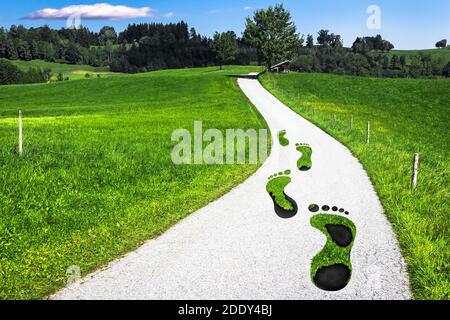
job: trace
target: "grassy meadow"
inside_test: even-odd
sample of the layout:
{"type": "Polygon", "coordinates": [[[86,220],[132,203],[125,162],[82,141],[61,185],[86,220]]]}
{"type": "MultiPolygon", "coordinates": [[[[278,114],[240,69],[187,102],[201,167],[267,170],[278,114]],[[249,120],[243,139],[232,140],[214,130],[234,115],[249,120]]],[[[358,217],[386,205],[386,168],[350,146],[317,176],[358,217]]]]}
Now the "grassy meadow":
{"type": "Polygon", "coordinates": [[[414,295],[418,299],[450,299],[450,241],[449,237],[450,223],[449,215],[450,175],[450,133],[448,127],[450,120],[450,80],[445,79],[433,80],[365,78],[319,74],[288,73],[290,74],[265,74],[261,79],[264,86],[295,111],[319,126],[349,147],[366,169],[384,206],[386,214],[393,226],[400,242],[404,256],[407,261],[414,295]],[[421,157],[418,185],[413,192],[409,189],[411,178],[413,156],[417,151],[421,157]],[[367,121],[371,122],[371,144],[366,143],[367,121]],[[350,119],[353,115],[353,129],[350,131],[350,119]]]}
{"type": "Polygon", "coordinates": [[[89,273],[164,231],[184,217],[222,195],[244,180],[257,169],[257,165],[211,165],[175,166],[171,160],[171,151],[176,143],[170,140],[174,129],[185,128],[193,132],[194,120],[203,120],[203,129],[216,128],[224,131],[228,128],[265,128],[265,124],[238,87],[232,75],[257,71],[258,67],[226,67],[224,71],[210,68],[163,71],[145,74],[46,84],[4,86],[0,87],[0,233],[0,299],[37,299],[45,297],[66,284],[68,267],[74,265],[80,266],[83,274],[89,273]],[[18,109],[24,112],[24,157],[17,155],[18,109]]]}
{"type": "Polygon", "coordinates": [[[57,63],[40,60],[25,61],[21,60],[12,60],[11,62],[17,66],[22,70],[25,71],[32,67],[35,68],[41,68],[43,69],[48,68],[52,70],[53,75],[52,80],[57,80],[57,75],[61,72],[64,76],[64,78],[68,77],[69,80],[84,79],[86,74],[89,73],[93,77],[107,77],[121,75],[120,73],[116,73],[110,72],[108,67],[95,67],[87,65],[69,64],[57,63]]]}

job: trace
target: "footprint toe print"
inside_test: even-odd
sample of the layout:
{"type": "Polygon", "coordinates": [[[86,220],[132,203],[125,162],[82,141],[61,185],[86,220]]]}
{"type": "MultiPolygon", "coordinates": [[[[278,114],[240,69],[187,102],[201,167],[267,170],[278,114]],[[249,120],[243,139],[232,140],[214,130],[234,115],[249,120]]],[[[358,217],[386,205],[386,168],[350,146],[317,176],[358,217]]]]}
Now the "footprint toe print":
{"type": "Polygon", "coordinates": [[[309,171],[312,167],[312,148],[307,144],[296,144],[296,150],[300,152],[301,154],[301,158],[297,161],[297,166],[300,171],[309,171]]]}
{"type": "Polygon", "coordinates": [[[267,184],[266,189],[273,201],[274,205],[274,209],[278,216],[285,219],[294,217],[298,211],[298,207],[296,202],[285,193],[285,188],[292,182],[290,177],[291,171],[287,170],[288,171],[278,173],[273,175],[269,177],[269,181],[267,184]]]}
{"type": "Polygon", "coordinates": [[[326,236],[327,240],[325,247],[313,258],[311,266],[311,277],[315,285],[322,290],[331,291],[338,291],[344,289],[348,284],[350,280],[352,272],[352,266],[350,258],[351,252],[356,235],[356,228],[353,222],[340,214],[350,215],[348,211],[339,208],[335,206],[331,208],[326,205],[321,208],[316,204],[309,206],[309,210],[314,213],[322,211],[311,218],[311,225],[320,231],[326,236]],[[331,210],[331,214],[327,213],[331,210]]]}

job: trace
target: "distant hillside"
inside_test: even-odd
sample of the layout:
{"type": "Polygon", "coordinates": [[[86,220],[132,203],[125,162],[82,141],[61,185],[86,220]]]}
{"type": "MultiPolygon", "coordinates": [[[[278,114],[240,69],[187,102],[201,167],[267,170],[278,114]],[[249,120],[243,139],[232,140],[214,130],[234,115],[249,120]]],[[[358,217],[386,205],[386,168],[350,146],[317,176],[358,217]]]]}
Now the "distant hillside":
{"type": "Polygon", "coordinates": [[[450,62],[450,49],[448,48],[445,48],[441,49],[436,49],[414,50],[393,50],[388,53],[390,54],[388,54],[390,58],[394,55],[401,56],[406,56],[407,58],[407,63],[409,63],[410,59],[412,56],[420,54],[420,53],[425,54],[429,54],[433,56],[434,57],[440,57],[445,58],[446,62],[450,62]]]}
{"type": "Polygon", "coordinates": [[[20,60],[15,60],[10,61],[17,66],[22,70],[25,71],[32,67],[36,68],[37,67],[44,69],[45,68],[51,68],[53,75],[52,79],[56,80],[58,73],[62,73],[65,77],[69,77],[69,80],[80,79],[85,78],[86,73],[92,74],[90,75],[96,78],[98,74],[102,77],[117,75],[120,75],[120,73],[114,73],[109,71],[109,68],[105,67],[93,67],[88,65],[68,64],[54,63],[41,60],[24,61],[20,60]]]}

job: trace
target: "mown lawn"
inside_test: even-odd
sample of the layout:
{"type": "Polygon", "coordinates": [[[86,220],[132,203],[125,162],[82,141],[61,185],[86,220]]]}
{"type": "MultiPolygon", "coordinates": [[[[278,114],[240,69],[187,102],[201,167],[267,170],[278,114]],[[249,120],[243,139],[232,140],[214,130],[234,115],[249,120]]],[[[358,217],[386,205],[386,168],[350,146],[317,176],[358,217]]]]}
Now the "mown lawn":
{"type": "Polygon", "coordinates": [[[31,67],[44,69],[47,68],[51,69],[53,74],[52,79],[53,81],[57,80],[57,75],[61,72],[64,76],[64,78],[68,77],[70,81],[71,80],[82,79],[86,78],[86,73],[90,74],[92,78],[93,77],[97,78],[98,76],[103,77],[107,77],[121,75],[120,73],[114,73],[109,71],[109,68],[105,67],[95,67],[87,65],[67,64],[49,62],[41,60],[23,61],[19,60],[10,61],[21,69],[21,70],[26,71],[31,67]]]}
{"type": "Polygon", "coordinates": [[[215,165],[175,166],[171,160],[171,151],[176,143],[170,140],[174,129],[185,128],[193,131],[194,120],[202,120],[204,129],[217,128],[224,131],[228,128],[264,128],[265,124],[239,89],[234,78],[229,75],[258,71],[257,67],[226,67],[222,73],[216,68],[166,71],[137,75],[48,84],[2,86],[0,92],[0,299],[20,299],[43,298],[66,284],[66,269],[73,265],[79,266],[84,274],[96,269],[147,240],[162,233],[179,220],[217,198],[245,179],[257,169],[257,165],[215,165]],[[18,109],[24,112],[24,157],[17,156],[18,109]]]}
{"type": "Polygon", "coordinates": [[[348,146],[365,167],[374,184],[384,206],[386,214],[393,225],[408,264],[412,288],[416,299],[450,299],[450,243],[449,239],[450,225],[449,213],[450,177],[450,133],[448,128],[450,121],[450,80],[381,79],[315,74],[289,73],[291,74],[265,74],[261,80],[264,86],[295,111],[322,128],[348,146]],[[417,151],[421,158],[418,186],[414,192],[409,191],[413,156],[417,151]],[[366,144],[365,134],[368,120],[372,127],[370,146],[366,144]],[[353,114],[354,120],[353,130],[350,130],[350,118],[353,114]]]}

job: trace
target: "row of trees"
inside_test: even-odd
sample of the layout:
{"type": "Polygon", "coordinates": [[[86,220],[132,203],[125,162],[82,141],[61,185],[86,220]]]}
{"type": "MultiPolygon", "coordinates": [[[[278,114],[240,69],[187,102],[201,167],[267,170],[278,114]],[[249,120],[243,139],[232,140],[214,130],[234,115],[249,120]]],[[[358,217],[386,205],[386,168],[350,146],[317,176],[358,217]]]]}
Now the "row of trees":
{"type": "MultiPolygon", "coordinates": [[[[312,35],[307,35],[305,44],[304,37],[299,35],[289,12],[281,4],[264,10],[257,10],[251,18],[246,18],[246,28],[241,39],[232,31],[214,34],[212,39],[199,34],[184,22],[167,24],[155,23],[130,24],[123,32],[118,34],[113,27],[104,27],[97,33],[86,28],[53,30],[46,26],[28,29],[22,26],[12,26],[8,31],[0,27],[0,58],[25,60],[40,59],[74,64],[79,63],[95,66],[109,66],[112,71],[135,73],[171,68],[196,67],[213,65],[258,63],[266,65],[268,69],[276,63],[286,60],[293,60],[293,70],[309,72],[322,72],[361,75],[403,77],[409,76],[414,77],[440,75],[444,73],[445,61],[425,55],[418,56],[408,61],[403,57],[389,57],[388,52],[394,48],[393,44],[378,35],[374,37],[358,37],[350,48],[344,48],[342,37],[327,30],[319,30],[316,41],[312,35]]],[[[443,40],[435,45],[444,48],[447,43],[443,40]]]]}
{"type": "MultiPolygon", "coordinates": [[[[313,35],[307,35],[305,47],[303,44],[303,38],[299,35],[288,11],[284,9],[283,5],[277,5],[266,10],[257,10],[252,19],[248,18],[243,39],[257,49],[259,59],[264,62],[269,69],[274,63],[286,60],[293,60],[292,67],[295,71],[332,73],[365,76],[392,77],[416,77],[447,76],[450,65],[443,57],[436,57],[426,54],[421,54],[412,57],[409,62],[405,56],[390,55],[389,52],[394,48],[393,44],[378,35],[374,37],[358,37],[350,48],[344,48],[341,36],[326,30],[319,30],[315,44],[313,35]]],[[[435,45],[444,48],[447,42],[443,39],[435,45]]]]}
{"type": "MultiPolygon", "coordinates": [[[[167,24],[147,23],[129,25],[127,29],[118,34],[113,27],[104,27],[97,33],[86,28],[53,30],[46,26],[28,29],[22,26],[12,26],[8,31],[0,27],[0,58],[26,60],[40,59],[52,62],[59,62],[73,64],[86,64],[94,66],[110,66],[113,71],[135,73],[170,68],[195,67],[213,65],[221,62],[223,57],[217,52],[217,43],[211,39],[198,34],[194,28],[189,29],[188,25],[184,22],[167,24]]],[[[227,56],[225,63],[247,64],[256,63],[256,50],[247,45],[231,31],[228,38],[236,47],[231,59],[227,56]]]]}
{"type": "Polygon", "coordinates": [[[27,60],[40,59],[52,62],[58,61],[72,64],[79,63],[88,63],[94,65],[104,65],[108,62],[106,57],[116,42],[117,35],[112,27],[105,27],[101,29],[99,33],[95,33],[86,28],[53,30],[46,26],[28,29],[21,25],[17,26],[13,25],[8,31],[0,27],[0,58],[4,58],[12,60],[27,60]]]}
{"type": "Polygon", "coordinates": [[[327,73],[344,74],[360,76],[391,77],[395,78],[404,77],[411,77],[416,78],[421,77],[444,76],[448,76],[448,70],[450,66],[443,57],[434,57],[428,54],[420,54],[411,58],[407,59],[406,56],[389,55],[373,51],[362,53],[357,53],[350,49],[344,48],[337,49],[318,46],[319,47],[301,49],[298,56],[292,63],[292,68],[294,71],[309,72],[320,72],[327,73]]]}
{"type": "Polygon", "coordinates": [[[297,33],[296,26],[292,21],[290,13],[281,5],[277,5],[266,10],[259,10],[255,12],[253,18],[247,18],[244,34],[244,41],[257,49],[259,61],[264,62],[268,69],[276,62],[287,60],[294,60],[293,66],[294,70],[312,72],[343,73],[361,75],[371,74],[372,75],[380,75],[380,67],[385,67],[385,57],[381,54],[395,48],[389,41],[383,40],[381,36],[357,38],[351,49],[343,48],[343,41],[341,36],[324,29],[319,31],[315,45],[313,35],[308,35],[304,47],[304,38],[297,33]]]}
{"type": "Polygon", "coordinates": [[[119,37],[121,43],[120,48],[116,53],[114,60],[111,65],[112,71],[137,72],[141,72],[172,68],[195,67],[207,66],[214,63],[214,57],[210,48],[210,40],[198,34],[194,28],[189,30],[188,25],[184,22],[173,24],[138,24],[130,25],[119,37]]]}
{"type": "Polygon", "coordinates": [[[123,32],[119,36],[120,47],[115,56],[111,65],[112,71],[134,72],[150,71],[169,68],[198,67],[208,66],[217,64],[221,65],[229,63],[244,65],[255,63],[257,59],[256,50],[249,46],[232,31],[221,33],[216,33],[212,39],[198,34],[194,28],[190,29],[184,21],[176,24],[132,24],[123,32]]]}

